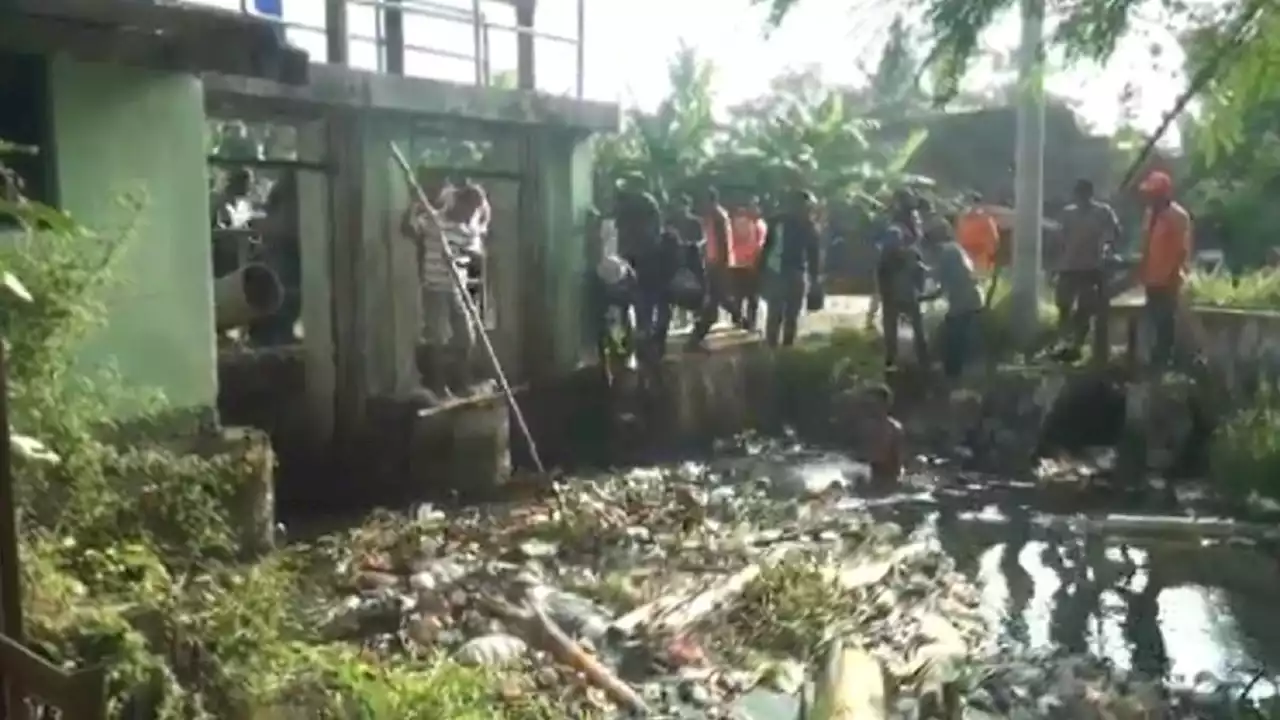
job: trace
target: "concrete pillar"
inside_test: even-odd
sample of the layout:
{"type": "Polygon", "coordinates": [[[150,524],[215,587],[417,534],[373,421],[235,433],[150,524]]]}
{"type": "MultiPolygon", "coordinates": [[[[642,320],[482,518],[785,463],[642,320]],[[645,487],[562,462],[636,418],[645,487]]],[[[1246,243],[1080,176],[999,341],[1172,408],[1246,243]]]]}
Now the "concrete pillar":
{"type": "Polygon", "coordinates": [[[364,324],[361,342],[365,358],[364,378],[367,395],[402,399],[419,385],[415,356],[422,315],[418,283],[417,255],[414,245],[399,233],[399,219],[409,200],[408,183],[389,152],[388,141],[395,141],[402,151],[410,147],[408,123],[378,118],[364,123],[364,168],[361,248],[364,261],[361,291],[364,303],[364,324]]]}
{"type": "Polygon", "coordinates": [[[522,191],[522,215],[526,227],[537,228],[537,232],[521,240],[524,247],[522,267],[528,268],[526,277],[536,278],[524,289],[525,364],[529,377],[537,379],[565,373],[576,367],[583,347],[591,342],[584,324],[587,281],[587,229],[592,198],[592,157],[589,137],[561,130],[542,129],[530,138],[523,171],[527,181],[522,191]]]}
{"type": "MultiPolygon", "coordinates": [[[[524,90],[536,90],[535,53],[535,39],[533,35],[527,32],[520,32],[517,37],[517,70],[518,88],[524,90]]],[[[516,25],[521,28],[534,29],[536,22],[536,0],[519,0],[516,4],[516,25]]]]}
{"type": "MultiPolygon", "coordinates": [[[[364,282],[365,259],[364,254],[365,232],[363,185],[365,178],[365,126],[370,120],[359,109],[333,111],[327,115],[328,159],[335,171],[330,178],[331,248],[332,261],[329,266],[335,366],[334,433],[340,438],[349,438],[361,421],[367,396],[366,369],[371,360],[365,356],[366,316],[364,282]]],[[[304,278],[308,271],[304,261],[304,278]]]]}
{"type": "MultiPolygon", "coordinates": [[[[329,178],[322,173],[299,170],[297,176],[299,198],[299,222],[301,265],[302,320],[304,331],[306,390],[311,438],[318,443],[326,443],[333,437],[336,384],[333,302],[333,276],[331,262],[333,252],[332,203],[329,178]]],[[[325,121],[312,121],[299,128],[298,145],[299,157],[310,160],[328,157],[329,140],[325,121]]]]}
{"type": "Polygon", "coordinates": [[[401,0],[387,0],[388,7],[381,9],[383,29],[385,69],[388,74],[404,75],[405,42],[404,23],[404,13],[400,8],[401,0]]]}
{"type": "Polygon", "coordinates": [[[325,18],[327,57],[326,62],[330,64],[341,65],[349,65],[349,27],[347,19],[347,0],[325,0],[325,18]]]}

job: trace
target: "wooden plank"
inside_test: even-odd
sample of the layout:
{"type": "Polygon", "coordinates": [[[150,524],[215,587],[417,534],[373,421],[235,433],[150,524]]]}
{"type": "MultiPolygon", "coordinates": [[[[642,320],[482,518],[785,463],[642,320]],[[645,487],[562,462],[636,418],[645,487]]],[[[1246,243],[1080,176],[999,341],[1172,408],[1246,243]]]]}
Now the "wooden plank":
{"type": "Polygon", "coordinates": [[[105,693],[105,673],[100,669],[92,669],[69,673],[54,665],[6,635],[0,635],[0,668],[8,681],[21,688],[22,692],[61,709],[68,720],[96,720],[105,717],[106,706],[105,693]]]}
{"type": "MultiPolygon", "coordinates": [[[[5,633],[4,640],[9,640],[20,651],[24,631],[18,529],[18,510],[15,498],[15,480],[12,460],[10,420],[8,406],[8,365],[4,345],[0,342],[0,632],[5,633]]],[[[28,715],[19,690],[30,685],[23,679],[21,662],[2,662],[4,687],[3,706],[5,718],[23,718],[28,715]]]]}
{"type": "Polygon", "coordinates": [[[331,175],[335,173],[332,164],[322,162],[299,160],[257,159],[250,158],[240,159],[212,155],[207,157],[207,163],[214,166],[237,167],[248,167],[262,169],[273,169],[315,172],[331,175]]]}

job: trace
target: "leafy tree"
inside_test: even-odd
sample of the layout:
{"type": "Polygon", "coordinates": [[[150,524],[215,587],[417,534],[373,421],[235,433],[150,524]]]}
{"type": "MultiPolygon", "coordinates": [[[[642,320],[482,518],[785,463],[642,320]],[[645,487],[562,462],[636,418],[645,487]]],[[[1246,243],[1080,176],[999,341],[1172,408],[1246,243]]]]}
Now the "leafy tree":
{"type": "MultiPolygon", "coordinates": [[[[1193,2],[1188,0],[1169,0],[1161,5],[1166,26],[1209,31],[1197,69],[1184,96],[1167,118],[1170,125],[1193,95],[1203,98],[1208,126],[1202,140],[1212,146],[1225,147],[1237,144],[1243,139],[1242,122],[1249,108],[1265,101],[1280,99],[1280,65],[1272,61],[1280,49],[1280,7],[1262,0],[1246,0],[1240,3],[1193,2]]],[[[1003,13],[1017,8],[1020,0],[912,0],[912,9],[922,13],[934,43],[927,61],[935,70],[936,92],[944,98],[954,96],[967,69],[981,51],[980,36],[1003,13]]],[[[1106,61],[1128,31],[1143,0],[1048,0],[1048,13],[1058,16],[1054,31],[1047,40],[1048,48],[1060,51],[1068,62],[1084,59],[1106,61]]],[[[776,25],[802,0],[752,0],[756,4],[770,7],[769,22],[776,25]]]]}
{"type": "Polygon", "coordinates": [[[869,99],[877,115],[899,117],[910,111],[925,107],[927,99],[918,82],[922,61],[913,50],[915,42],[902,16],[897,15],[889,28],[888,38],[870,82],[869,99]]]}
{"type": "Polygon", "coordinates": [[[671,92],[654,114],[630,112],[619,135],[602,138],[597,145],[597,188],[606,187],[621,174],[640,171],[660,195],[715,185],[730,194],[776,196],[790,188],[807,187],[826,199],[843,201],[863,197],[865,184],[897,183],[905,179],[904,168],[924,137],[918,135],[880,143],[869,135],[878,126],[875,120],[852,113],[844,90],[825,84],[814,67],[786,73],[771,81],[767,93],[730,109],[723,123],[714,115],[714,69],[689,48],[682,48],[670,64],[671,92]]]}

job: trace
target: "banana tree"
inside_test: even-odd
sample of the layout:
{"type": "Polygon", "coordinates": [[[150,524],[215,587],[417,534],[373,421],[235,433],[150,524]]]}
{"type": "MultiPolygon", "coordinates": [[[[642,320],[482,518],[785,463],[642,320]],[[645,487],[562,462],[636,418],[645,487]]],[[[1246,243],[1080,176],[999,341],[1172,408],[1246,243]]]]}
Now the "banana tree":
{"type": "Polygon", "coordinates": [[[805,187],[827,201],[844,201],[865,197],[868,186],[893,185],[923,181],[906,174],[905,168],[926,137],[922,131],[911,134],[905,141],[892,141],[877,136],[877,121],[851,113],[845,90],[824,86],[814,72],[809,71],[785,76],[774,83],[769,95],[735,109],[730,146],[734,150],[721,161],[720,174],[726,177],[751,178],[762,188],[805,187]]]}
{"type": "Polygon", "coordinates": [[[596,148],[597,188],[607,187],[622,175],[636,173],[643,175],[657,195],[662,196],[688,185],[690,181],[702,175],[714,152],[719,132],[714,115],[714,66],[698,56],[692,47],[682,46],[669,64],[670,93],[651,115],[636,110],[627,113],[621,133],[600,139],[596,148]]]}

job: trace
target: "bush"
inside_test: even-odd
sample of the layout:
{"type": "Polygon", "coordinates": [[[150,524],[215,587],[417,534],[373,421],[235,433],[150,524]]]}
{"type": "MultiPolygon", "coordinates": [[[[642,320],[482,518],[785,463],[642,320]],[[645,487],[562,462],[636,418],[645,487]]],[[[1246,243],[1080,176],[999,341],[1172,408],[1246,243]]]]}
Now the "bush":
{"type": "Polygon", "coordinates": [[[1234,277],[1227,273],[1219,272],[1197,272],[1191,274],[1186,287],[1190,304],[1235,308],[1280,310],[1280,271],[1264,268],[1234,277]]]}
{"type": "Polygon", "coordinates": [[[0,330],[8,347],[12,425],[46,445],[49,452],[28,452],[16,467],[28,643],[52,662],[70,668],[103,665],[109,670],[110,716],[172,720],[257,717],[354,718],[553,718],[541,705],[495,710],[495,679],[482,671],[460,668],[439,657],[388,664],[360,649],[320,639],[319,605],[333,585],[331,573],[318,578],[314,550],[281,551],[252,564],[237,563],[242,549],[230,506],[246,482],[259,482],[263,458],[236,455],[192,456],[140,436],[132,447],[117,447],[106,439],[121,437],[110,420],[126,401],[130,410],[162,408],[161,398],[121,390],[108,373],[88,373],[76,364],[76,350],[104,318],[100,292],[110,285],[112,260],[129,240],[129,227],[108,235],[92,234],[50,208],[0,193],[0,213],[17,218],[23,229],[12,244],[0,249],[0,330]]]}
{"type": "Polygon", "coordinates": [[[1236,411],[1217,428],[1211,443],[1211,474],[1224,493],[1237,498],[1246,498],[1254,493],[1269,499],[1280,500],[1280,391],[1269,386],[1256,393],[1253,404],[1236,411]]]}

